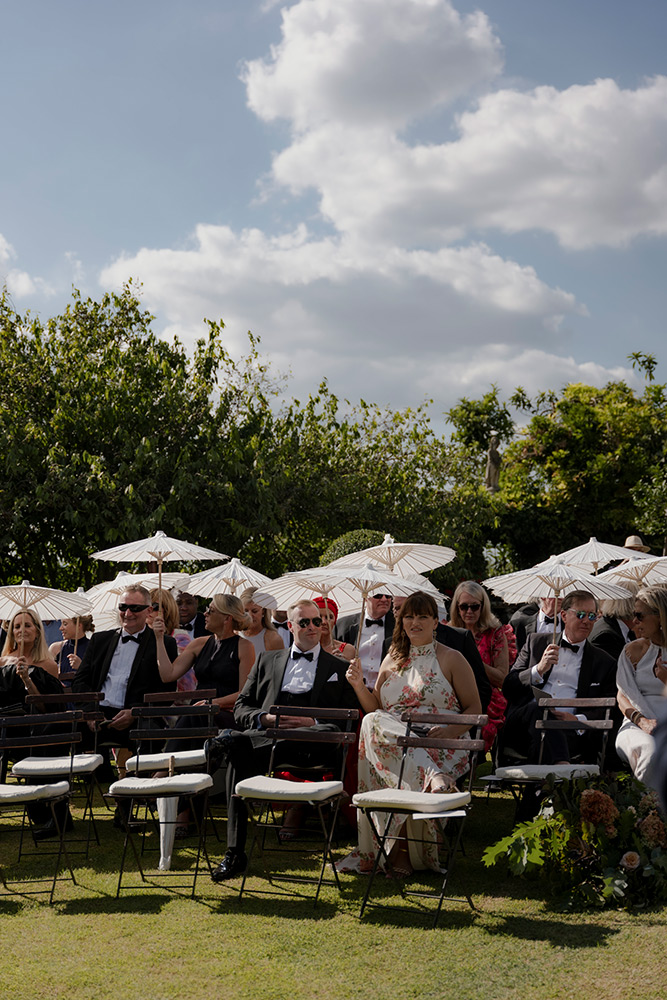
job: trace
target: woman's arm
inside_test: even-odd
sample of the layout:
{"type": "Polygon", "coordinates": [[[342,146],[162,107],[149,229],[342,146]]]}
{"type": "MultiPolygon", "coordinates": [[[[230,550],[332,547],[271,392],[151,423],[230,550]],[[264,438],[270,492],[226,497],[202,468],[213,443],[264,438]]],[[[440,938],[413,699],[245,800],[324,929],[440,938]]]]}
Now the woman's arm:
{"type": "Polygon", "coordinates": [[[173,662],[169,658],[164,643],[165,626],[163,618],[156,616],[152,626],[156,641],[156,649],[158,668],[162,682],[166,684],[174,682],[186,674],[193,664],[210,636],[204,636],[193,639],[173,662]]]}
{"type": "Polygon", "coordinates": [[[238,648],[239,658],[239,689],[231,694],[219,698],[213,699],[213,703],[222,709],[233,709],[240,692],[244,687],[254,663],[255,657],[255,651],[251,642],[243,637],[239,637],[239,644],[238,648]]]}
{"type": "Polygon", "coordinates": [[[619,689],[617,693],[617,701],[623,716],[647,734],[651,735],[657,724],[657,720],[646,717],[632,704],[623,691],[619,689]]]}
{"type": "Polygon", "coordinates": [[[358,656],[352,659],[346,673],[346,678],[354,690],[360,705],[365,713],[369,713],[381,709],[380,690],[388,674],[389,665],[393,664],[391,657],[387,655],[381,666],[374,690],[371,692],[366,686],[363,679],[363,670],[358,656]]]}
{"type": "Polygon", "coordinates": [[[53,659],[57,661],[58,658],[64,644],[64,640],[53,642],[48,648],[48,652],[53,659]]]}

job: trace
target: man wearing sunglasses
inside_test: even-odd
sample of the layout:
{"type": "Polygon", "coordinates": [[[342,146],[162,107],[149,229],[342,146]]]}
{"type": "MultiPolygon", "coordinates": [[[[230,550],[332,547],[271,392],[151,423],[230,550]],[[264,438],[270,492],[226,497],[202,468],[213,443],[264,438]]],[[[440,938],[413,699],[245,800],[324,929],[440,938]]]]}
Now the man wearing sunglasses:
{"type": "MultiPolygon", "coordinates": [[[[503,684],[503,693],[508,701],[506,720],[501,736],[501,755],[511,762],[511,750],[534,764],[539,758],[540,733],[535,729],[535,720],[543,714],[537,705],[536,696],[569,697],[616,697],[616,663],[611,656],[592,645],[588,640],[598,616],[597,600],[587,591],[575,591],[564,598],[561,610],[564,631],[553,643],[551,634],[531,633],[503,684]]],[[[556,763],[577,758],[587,763],[594,762],[599,745],[594,736],[572,729],[566,741],[560,731],[551,732],[545,740],[544,763],[556,763]]],[[[566,712],[554,711],[555,716],[564,719],[585,719],[566,712]]],[[[607,745],[612,749],[615,741],[611,736],[607,745]]]]}
{"type": "MultiPolygon", "coordinates": [[[[245,849],[248,817],[245,802],[232,794],[237,782],[252,776],[265,773],[269,764],[271,741],[265,732],[275,724],[275,716],[268,711],[273,704],[313,707],[312,717],[281,719],[281,725],[290,728],[317,726],[325,731],[333,726],[317,723],[317,708],[360,708],[356,696],[346,680],[347,661],[335,657],[321,649],[321,613],[316,604],[306,600],[288,608],[288,621],[294,640],[291,648],[261,653],[235,705],[234,716],[242,731],[225,730],[207,744],[210,770],[228,761],[227,778],[228,808],[227,834],[228,851],[212,875],[215,882],[225,881],[243,873],[247,864],[245,849]]],[[[327,744],[314,744],[284,741],[277,744],[275,764],[290,762],[304,767],[328,764],[336,750],[327,744]]]]}
{"type": "Polygon", "coordinates": [[[395,624],[395,619],[392,609],[392,597],[384,593],[377,593],[366,598],[365,614],[361,620],[357,614],[345,616],[338,620],[335,631],[335,637],[356,647],[357,639],[361,625],[361,636],[359,644],[359,658],[362,666],[365,684],[372,690],[375,685],[383,657],[383,645],[386,639],[391,640],[395,624]]]}
{"type": "MultiPolygon", "coordinates": [[[[72,684],[74,692],[102,692],[104,696],[99,708],[106,717],[102,727],[113,735],[112,745],[128,747],[130,743],[128,733],[132,723],[131,708],[143,704],[144,694],[173,689],[175,685],[165,685],[161,680],[158,667],[155,636],[146,623],[151,604],[149,592],[139,587],[125,592],[120,596],[118,607],[121,628],[94,633],[72,684]]],[[[178,650],[173,637],[165,636],[165,647],[171,660],[175,660],[178,650]]]]}

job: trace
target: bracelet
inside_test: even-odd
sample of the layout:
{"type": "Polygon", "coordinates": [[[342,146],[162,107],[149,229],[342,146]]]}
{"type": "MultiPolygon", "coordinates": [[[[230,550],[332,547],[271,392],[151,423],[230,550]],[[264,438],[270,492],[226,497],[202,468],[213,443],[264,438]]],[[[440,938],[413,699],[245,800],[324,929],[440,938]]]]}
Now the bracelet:
{"type": "Polygon", "coordinates": [[[642,713],[636,708],[631,714],[629,718],[633,724],[638,725],[640,721],[643,717],[642,713]]]}

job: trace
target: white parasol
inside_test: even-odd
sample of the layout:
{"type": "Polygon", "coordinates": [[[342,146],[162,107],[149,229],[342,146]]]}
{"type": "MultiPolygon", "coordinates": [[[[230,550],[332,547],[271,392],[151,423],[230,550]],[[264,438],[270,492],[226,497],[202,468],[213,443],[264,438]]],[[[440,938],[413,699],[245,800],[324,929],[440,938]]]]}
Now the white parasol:
{"type": "Polygon", "coordinates": [[[162,590],[162,564],[167,561],[216,560],[229,558],[225,554],[181,540],[168,537],[163,531],[157,531],[154,536],[110,548],[93,553],[91,557],[108,561],[126,562],[147,561],[156,561],[158,565],[158,587],[162,590]]]}
{"type": "Polygon", "coordinates": [[[241,563],[238,558],[233,558],[228,562],[196,574],[190,577],[185,589],[189,593],[205,598],[211,598],[218,593],[228,593],[235,594],[249,587],[264,587],[272,582],[270,578],[241,563]]]}
{"type": "MultiPolygon", "coordinates": [[[[59,620],[65,617],[75,617],[90,613],[91,607],[90,603],[83,594],[65,592],[55,589],[32,586],[28,581],[22,581],[21,585],[11,585],[0,588],[0,619],[10,618],[22,611],[35,610],[42,620],[59,620]]],[[[23,656],[23,639],[20,652],[23,656]]]]}
{"type": "Polygon", "coordinates": [[[390,571],[401,576],[410,577],[445,565],[453,560],[456,556],[455,550],[445,546],[417,543],[396,543],[390,534],[385,534],[383,542],[379,545],[341,557],[328,565],[332,567],[350,566],[369,562],[387,567],[390,571]]]}
{"type": "Polygon", "coordinates": [[[620,559],[637,558],[641,560],[653,558],[647,554],[639,553],[635,550],[626,548],[608,543],[599,542],[595,537],[591,537],[588,542],[551,557],[538,565],[546,565],[554,561],[578,567],[588,572],[597,574],[600,567],[604,567],[609,563],[620,559]]]}
{"type": "MultiPolygon", "coordinates": [[[[630,591],[617,584],[605,582],[604,575],[596,577],[563,562],[561,557],[555,557],[551,561],[528,569],[487,579],[482,583],[509,604],[552,597],[557,599],[578,590],[586,591],[598,599],[624,599],[630,596],[630,591]]],[[[556,617],[554,623],[554,642],[556,633],[556,617]]]]}
{"type": "Polygon", "coordinates": [[[650,586],[667,584],[667,557],[661,556],[651,556],[647,558],[636,553],[639,558],[632,558],[617,566],[600,574],[599,578],[623,586],[650,586]]]}

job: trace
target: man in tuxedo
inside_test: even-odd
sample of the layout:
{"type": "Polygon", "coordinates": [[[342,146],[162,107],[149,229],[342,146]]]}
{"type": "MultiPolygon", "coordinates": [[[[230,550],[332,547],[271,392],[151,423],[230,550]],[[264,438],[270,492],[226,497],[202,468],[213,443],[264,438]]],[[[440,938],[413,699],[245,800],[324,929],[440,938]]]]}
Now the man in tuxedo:
{"type": "Polygon", "coordinates": [[[178,594],[176,599],[179,615],[179,628],[184,630],[190,633],[192,638],[197,638],[205,635],[209,635],[205,627],[205,616],[200,612],[198,612],[198,602],[196,596],[183,591],[178,594]]]}
{"type": "Polygon", "coordinates": [[[563,625],[559,610],[562,602],[552,597],[541,599],[538,609],[533,605],[523,607],[513,614],[509,622],[515,634],[518,653],[522,649],[528,636],[535,633],[553,634],[554,617],[557,617],[556,626],[556,632],[561,633],[563,625]]]}
{"type": "MultiPolygon", "coordinates": [[[[142,705],[145,693],[172,690],[176,685],[164,685],[158,669],[155,636],[146,623],[151,604],[149,592],[139,587],[124,592],[120,597],[119,610],[122,625],[120,629],[98,632],[93,634],[72,684],[73,692],[95,691],[104,693],[104,697],[99,706],[106,719],[106,723],[113,736],[113,746],[130,747],[129,730],[132,723],[131,708],[142,705]]],[[[173,661],[177,655],[176,641],[166,635],[164,641],[169,658],[173,661]]]]}
{"type": "Polygon", "coordinates": [[[634,615],[634,597],[623,600],[606,602],[605,607],[607,611],[595,624],[590,637],[590,641],[593,645],[607,653],[617,661],[626,644],[636,638],[635,634],[631,628],[634,615]]]}
{"type": "MultiPolygon", "coordinates": [[[[248,816],[245,801],[233,794],[238,780],[267,772],[272,742],[265,731],[275,725],[275,716],[268,711],[272,705],[313,706],[313,717],[281,719],[281,727],[317,727],[322,730],[331,729],[331,725],[317,723],[317,707],[360,708],[356,696],[346,678],[347,662],[325,652],[320,646],[321,624],[320,610],[314,603],[304,600],[288,609],[288,621],[295,640],[290,648],[261,653],[236,703],[233,715],[243,731],[225,730],[206,744],[210,769],[215,770],[224,759],[228,762],[227,779],[228,799],[227,852],[211,877],[217,882],[228,880],[244,872],[247,864],[245,850],[248,816]]],[[[278,741],[273,762],[298,764],[304,766],[334,763],[338,751],[335,745],[285,741],[278,741]]]]}
{"type": "MultiPolygon", "coordinates": [[[[384,654],[383,650],[386,640],[391,641],[395,623],[391,595],[378,593],[366,598],[366,613],[361,622],[361,634],[358,653],[362,667],[365,684],[370,690],[374,688],[384,654]]],[[[335,630],[335,637],[356,647],[360,624],[359,616],[355,614],[346,616],[338,620],[335,630]]]]}
{"type": "MultiPolygon", "coordinates": [[[[576,591],[566,596],[560,609],[565,631],[555,644],[548,633],[531,633],[503,685],[503,692],[508,702],[505,725],[501,734],[502,748],[510,748],[530,762],[537,762],[539,758],[540,735],[535,728],[535,720],[543,715],[537,704],[536,696],[569,697],[614,697],[616,693],[616,663],[610,656],[592,645],[588,639],[598,615],[596,599],[587,591],[576,591]]],[[[565,762],[576,756],[588,763],[594,759],[597,751],[594,735],[571,730],[568,739],[559,731],[550,731],[545,738],[544,763],[565,762]]],[[[585,716],[554,710],[554,715],[562,719],[585,720],[585,716]]],[[[611,736],[608,743],[613,747],[611,736]]]]}

